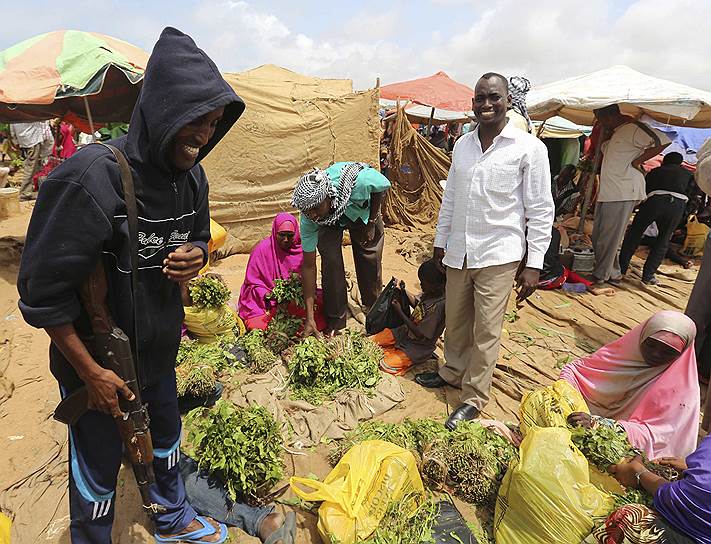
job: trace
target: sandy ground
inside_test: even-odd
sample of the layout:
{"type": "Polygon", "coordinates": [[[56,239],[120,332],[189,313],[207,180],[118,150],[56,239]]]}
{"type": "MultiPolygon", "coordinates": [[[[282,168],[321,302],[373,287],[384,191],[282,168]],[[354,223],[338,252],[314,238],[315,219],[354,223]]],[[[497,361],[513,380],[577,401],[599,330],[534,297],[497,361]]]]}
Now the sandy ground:
{"type": "MultiPolygon", "coordinates": [[[[51,414],[59,399],[58,389],[48,370],[47,357],[48,339],[43,331],[34,329],[25,324],[17,307],[16,281],[21,245],[32,204],[22,203],[22,216],[0,221],[0,467],[0,508],[14,516],[13,543],[69,542],[67,482],[67,428],[51,419],[51,414]]],[[[659,309],[684,309],[696,273],[673,266],[662,266],[659,287],[646,287],[639,280],[640,259],[634,259],[632,272],[613,296],[570,295],[561,291],[536,293],[525,306],[516,311],[512,300],[507,314],[500,358],[495,374],[492,400],[483,415],[505,421],[516,421],[519,399],[525,391],[553,382],[563,364],[572,358],[592,351],[622,334],[659,309]]],[[[385,281],[392,275],[405,280],[411,290],[417,291],[417,262],[431,250],[431,235],[388,230],[383,264],[385,281]]],[[[452,407],[459,405],[456,389],[425,390],[416,385],[411,372],[400,379],[406,395],[406,400],[380,418],[392,422],[408,417],[445,417],[452,407]]],[[[147,519],[140,511],[140,503],[130,471],[124,466],[119,478],[116,519],[112,538],[118,543],[152,542],[147,519]]],[[[325,477],[330,469],[325,457],[327,447],[322,445],[303,454],[286,456],[287,473],[325,477]]],[[[247,255],[235,255],[218,262],[213,270],[223,275],[234,293],[238,293],[247,260],[247,255]]],[[[314,515],[298,511],[299,543],[318,542],[314,515]]],[[[473,521],[477,514],[467,505],[458,503],[466,518],[473,521]]],[[[235,530],[236,542],[259,542],[235,530]]],[[[347,268],[354,270],[350,250],[345,247],[347,268]]]]}

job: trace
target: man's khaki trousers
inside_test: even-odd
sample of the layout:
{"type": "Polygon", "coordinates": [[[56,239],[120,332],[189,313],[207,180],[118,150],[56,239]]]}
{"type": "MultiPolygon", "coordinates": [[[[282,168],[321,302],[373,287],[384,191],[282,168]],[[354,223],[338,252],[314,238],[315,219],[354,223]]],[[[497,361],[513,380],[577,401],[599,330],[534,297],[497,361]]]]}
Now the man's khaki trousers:
{"type": "Polygon", "coordinates": [[[481,411],[488,403],[492,378],[499,352],[504,316],[519,262],[476,269],[459,269],[447,267],[446,304],[446,322],[444,355],[446,363],[439,371],[440,376],[451,385],[460,386],[462,390],[460,398],[463,403],[472,405],[481,411]]]}

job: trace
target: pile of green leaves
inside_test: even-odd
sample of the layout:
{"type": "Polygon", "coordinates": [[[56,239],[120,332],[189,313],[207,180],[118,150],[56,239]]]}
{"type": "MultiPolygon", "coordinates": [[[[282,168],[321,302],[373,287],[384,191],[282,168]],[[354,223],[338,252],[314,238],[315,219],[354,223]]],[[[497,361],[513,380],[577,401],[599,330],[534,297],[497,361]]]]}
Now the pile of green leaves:
{"type": "Polygon", "coordinates": [[[435,540],[432,533],[432,528],[436,523],[439,512],[438,502],[432,497],[424,498],[416,493],[405,496],[402,500],[390,504],[376,531],[361,543],[366,544],[434,544],[435,540]],[[412,501],[417,501],[420,503],[412,515],[407,514],[412,511],[412,501]]]}
{"type": "Polygon", "coordinates": [[[454,431],[443,437],[437,438],[428,445],[422,453],[421,473],[428,486],[436,490],[446,488],[452,489],[456,495],[468,502],[478,505],[493,505],[503,477],[510,463],[518,454],[517,449],[506,439],[475,422],[466,421],[458,424],[454,431]]]}
{"type": "Polygon", "coordinates": [[[267,299],[275,301],[278,304],[286,304],[293,302],[302,308],[305,307],[301,278],[298,274],[292,272],[288,279],[275,279],[272,291],[267,295],[267,299]]]}
{"type": "Polygon", "coordinates": [[[329,460],[334,466],[352,446],[367,440],[382,440],[391,442],[411,451],[417,458],[423,460],[420,464],[422,477],[427,486],[436,491],[450,489],[464,500],[479,505],[493,504],[501,481],[510,463],[518,454],[517,449],[507,440],[496,433],[485,428],[477,422],[461,422],[454,431],[449,431],[443,424],[430,419],[414,420],[407,419],[401,423],[390,424],[377,421],[371,421],[362,423],[333,446],[329,454],[329,460]]]}
{"type": "Polygon", "coordinates": [[[353,430],[346,434],[344,438],[334,443],[329,453],[329,461],[334,467],[346,453],[355,445],[368,440],[380,440],[390,442],[410,451],[419,459],[424,448],[436,438],[445,437],[450,432],[442,423],[429,419],[413,420],[409,418],[400,423],[389,423],[373,420],[361,423],[353,430]]]}
{"type": "Polygon", "coordinates": [[[230,290],[219,276],[213,275],[204,275],[191,280],[189,284],[189,292],[193,303],[196,307],[203,308],[218,308],[222,306],[227,302],[231,295],[230,290]]]}
{"type": "Polygon", "coordinates": [[[197,397],[201,397],[209,394],[213,392],[216,384],[216,375],[214,366],[210,364],[189,362],[179,365],[176,369],[176,381],[178,398],[188,395],[197,397]]]}
{"type": "Polygon", "coordinates": [[[277,423],[269,412],[263,407],[254,405],[244,408],[238,408],[228,401],[220,398],[213,408],[198,408],[189,412],[185,419],[185,424],[187,431],[188,451],[198,461],[200,469],[205,469],[225,485],[229,494],[232,499],[253,503],[271,489],[283,476],[284,465],[281,455],[283,440],[277,423]]]}
{"type": "Polygon", "coordinates": [[[651,507],[653,506],[653,497],[643,490],[639,490],[631,488],[627,488],[624,495],[614,493],[612,494],[615,500],[615,509],[616,509],[629,504],[639,504],[651,507]]]}
{"type": "Polygon", "coordinates": [[[298,334],[303,324],[303,320],[290,314],[285,310],[280,308],[272,318],[268,324],[264,338],[264,343],[274,354],[278,355],[285,351],[298,337],[298,334]]]}
{"type": "Polygon", "coordinates": [[[265,331],[258,329],[253,329],[238,339],[238,342],[245,351],[250,373],[259,374],[266,372],[272,368],[276,362],[278,358],[273,351],[266,347],[265,340],[265,331]]]}
{"type": "Polygon", "coordinates": [[[179,367],[186,364],[191,367],[202,365],[209,365],[217,372],[223,371],[238,364],[237,358],[230,350],[231,344],[234,340],[230,337],[230,339],[225,339],[218,342],[206,343],[201,343],[195,340],[191,340],[183,339],[180,343],[176,359],[176,365],[179,367]]]}
{"type": "Polygon", "coordinates": [[[372,390],[380,380],[379,365],[383,357],[382,349],[370,339],[355,331],[347,330],[332,339],[323,340],[313,337],[305,338],[294,347],[288,362],[289,382],[293,399],[301,399],[316,405],[320,404],[325,400],[332,400],[338,392],[347,389],[372,390]]]}
{"type": "Polygon", "coordinates": [[[603,425],[599,425],[589,429],[582,427],[572,427],[571,432],[571,438],[576,447],[580,450],[590,463],[594,464],[601,472],[606,472],[609,466],[616,464],[625,458],[635,456],[636,452],[632,447],[626,435],[619,432],[614,428],[603,425]]]}

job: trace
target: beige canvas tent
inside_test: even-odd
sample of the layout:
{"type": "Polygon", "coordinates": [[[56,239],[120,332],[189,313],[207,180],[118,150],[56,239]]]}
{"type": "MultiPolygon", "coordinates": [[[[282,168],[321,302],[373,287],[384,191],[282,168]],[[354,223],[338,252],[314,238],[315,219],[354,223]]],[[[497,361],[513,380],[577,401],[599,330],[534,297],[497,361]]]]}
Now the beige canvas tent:
{"type": "Polygon", "coordinates": [[[324,167],[336,161],[361,161],[377,165],[379,157],[380,124],[378,114],[378,89],[353,93],[351,80],[332,80],[309,77],[272,65],[266,65],[242,73],[224,74],[225,78],[246,103],[246,111],[233,128],[202,163],[210,179],[210,205],[212,217],[226,228],[230,234],[226,248],[228,252],[249,251],[258,240],[269,234],[272,218],[281,210],[291,211],[290,197],[299,176],[314,167],[324,167]]]}

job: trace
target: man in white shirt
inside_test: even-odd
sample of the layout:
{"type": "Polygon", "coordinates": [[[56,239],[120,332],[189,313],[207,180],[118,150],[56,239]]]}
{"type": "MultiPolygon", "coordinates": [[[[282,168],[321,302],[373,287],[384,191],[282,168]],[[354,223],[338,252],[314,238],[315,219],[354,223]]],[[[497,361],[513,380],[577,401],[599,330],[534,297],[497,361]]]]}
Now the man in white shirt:
{"type": "Polygon", "coordinates": [[[594,111],[595,115],[605,131],[602,149],[604,153],[600,177],[600,185],[595,212],[592,240],[595,257],[595,266],[593,270],[593,280],[597,283],[607,282],[613,285],[619,285],[622,275],[617,251],[624,237],[627,225],[637,202],[644,200],[646,196],[645,181],[641,165],[658,154],[671,143],[668,137],[662,132],[622,115],[616,103],[594,111]]]}
{"type": "Polygon", "coordinates": [[[473,110],[478,123],[477,128],[461,137],[455,145],[434,241],[434,259],[447,267],[446,303],[445,365],[437,372],[419,374],[415,380],[424,387],[461,386],[461,406],[454,411],[446,423],[451,430],[461,421],[476,418],[488,402],[492,376],[498,357],[504,314],[520,262],[526,254],[527,261],[515,280],[520,287],[519,300],[527,298],[536,288],[545,253],[549,246],[554,215],[549,162],[546,147],[535,137],[513,126],[506,116],[510,99],[506,77],[489,72],[480,78],[475,88],[473,110]]]}
{"type": "Polygon", "coordinates": [[[47,121],[39,121],[41,122],[19,123],[14,123],[10,125],[10,132],[12,140],[25,152],[25,156],[20,193],[20,200],[31,200],[34,198],[33,194],[33,176],[38,172],[41,167],[42,161],[42,149],[48,130],[48,125],[47,121]]]}

